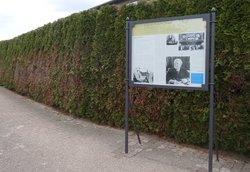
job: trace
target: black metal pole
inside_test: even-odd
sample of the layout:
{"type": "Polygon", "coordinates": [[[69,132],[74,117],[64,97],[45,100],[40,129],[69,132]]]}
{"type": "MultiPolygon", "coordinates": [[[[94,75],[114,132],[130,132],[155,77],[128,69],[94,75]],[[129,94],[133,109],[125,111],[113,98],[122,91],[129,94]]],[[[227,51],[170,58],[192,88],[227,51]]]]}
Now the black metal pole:
{"type": "Polygon", "coordinates": [[[126,21],[126,77],[125,82],[126,80],[125,91],[125,153],[128,153],[128,118],[129,102],[129,19],[127,16],[126,21]]]}
{"type": "Polygon", "coordinates": [[[212,172],[213,168],[213,146],[214,122],[214,60],[215,42],[215,33],[216,13],[216,9],[214,8],[212,8],[211,13],[211,53],[210,70],[210,108],[209,133],[209,168],[209,172],[212,172]]]}

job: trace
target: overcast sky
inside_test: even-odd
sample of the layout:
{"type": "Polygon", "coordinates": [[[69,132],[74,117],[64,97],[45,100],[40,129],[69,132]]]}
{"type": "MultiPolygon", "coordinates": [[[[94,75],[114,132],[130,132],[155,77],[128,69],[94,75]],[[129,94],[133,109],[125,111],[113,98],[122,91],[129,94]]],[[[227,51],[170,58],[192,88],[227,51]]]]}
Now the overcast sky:
{"type": "Polygon", "coordinates": [[[67,16],[73,13],[79,12],[101,4],[110,0],[0,0],[0,41],[2,40],[11,39],[19,35],[30,31],[35,29],[48,23],[67,16]]]}

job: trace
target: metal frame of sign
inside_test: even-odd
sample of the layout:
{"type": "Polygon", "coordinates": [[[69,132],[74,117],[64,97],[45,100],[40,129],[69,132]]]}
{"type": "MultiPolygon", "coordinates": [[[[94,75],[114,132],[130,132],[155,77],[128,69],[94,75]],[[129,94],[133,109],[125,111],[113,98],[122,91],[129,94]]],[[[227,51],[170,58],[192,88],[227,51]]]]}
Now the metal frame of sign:
{"type": "Polygon", "coordinates": [[[210,15],[208,12],[207,14],[203,14],[186,16],[173,17],[143,20],[133,21],[128,21],[129,37],[128,39],[129,43],[129,60],[128,58],[129,64],[129,86],[144,87],[156,88],[177,89],[181,89],[202,90],[208,90],[209,68],[209,64],[210,36],[210,15]],[[132,81],[132,49],[133,43],[132,39],[133,29],[136,25],[141,24],[154,23],[158,23],[172,21],[177,21],[177,20],[181,21],[189,19],[200,19],[202,18],[206,23],[206,28],[205,32],[206,37],[205,52],[205,79],[204,77],[205,83],[203,84],[199,84],[201,85],[197,87],[193,86],[182,86],[166,84],[167,85],[161,85],[146,83],[139,83],[132,81]]]}

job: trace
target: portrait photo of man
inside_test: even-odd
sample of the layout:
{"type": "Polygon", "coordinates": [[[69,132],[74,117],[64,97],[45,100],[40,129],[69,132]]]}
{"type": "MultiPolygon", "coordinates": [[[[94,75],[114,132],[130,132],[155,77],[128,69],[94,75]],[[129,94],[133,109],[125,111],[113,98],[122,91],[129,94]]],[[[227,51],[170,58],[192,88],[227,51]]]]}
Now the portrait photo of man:
{"type": "Polygon", "coordinates": [[[167,57],[166,60],[166,84],[173,84],[177,85],[182,84],[189,85],[190,83],[190,71],[189,73],[190,67],[190,57],[167,57]]]}

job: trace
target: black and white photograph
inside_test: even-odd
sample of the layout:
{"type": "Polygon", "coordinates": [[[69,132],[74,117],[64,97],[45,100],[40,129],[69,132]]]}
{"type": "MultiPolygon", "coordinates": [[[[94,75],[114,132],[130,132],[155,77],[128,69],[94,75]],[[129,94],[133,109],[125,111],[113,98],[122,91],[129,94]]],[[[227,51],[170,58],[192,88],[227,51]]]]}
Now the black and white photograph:
{"type": "Polygon", "coordinates": [[[178,41],[177,41],[175,36],[172,34],[168,35],[167,34],[166,44],[169,45],[177,45],[178,41]]]}
{"type": "Polygon", "coordinates": [[[190,57],[188,56],[177,56],[173,57],[166,57],[166,84],[181,85],[189,85],[190,83],[190,57]]]}
{"type": "Polygon", "coordinates": [[[139,68],[136,68],[134,73],[133,74],[133,80],[134,82],[147,83],[153,83],[153,73],[150,71],[146,69],[141,68],[137,67],[139,68]]]}
{"type": "Polygon", "coordinates": [[[204,48],[204,33],[182,33],[184,34],[179,34],[179,51],[194,50],[203,50],[204,48]]]}

